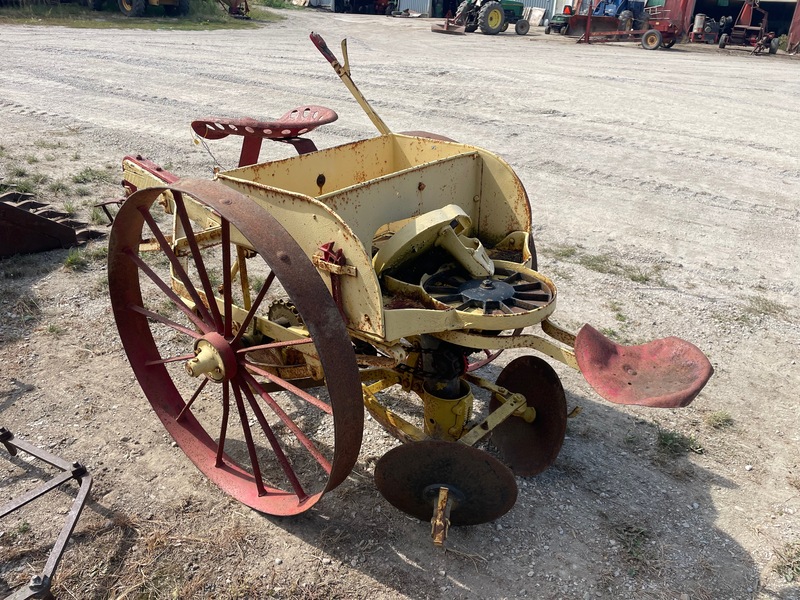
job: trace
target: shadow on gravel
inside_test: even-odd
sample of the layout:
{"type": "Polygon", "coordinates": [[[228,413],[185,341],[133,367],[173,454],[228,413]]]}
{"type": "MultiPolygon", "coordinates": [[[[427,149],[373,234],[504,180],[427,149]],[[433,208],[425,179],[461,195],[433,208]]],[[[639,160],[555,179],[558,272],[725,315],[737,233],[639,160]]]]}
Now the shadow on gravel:
{"type": "MultiPolygon", "coordinates": [[[[695,454],[665,449],[657,426],[648,419],[649,411],[637,411],[642,417],[621,411],[615,405],[567,392],[568,408],[580,405],[583,413],[569,421],[566,440],[556,463],[538,477],[518,478],[519,494],[515,507],[495,523],[451,529],[446,552],[431,545],[429,525],[399,512],[379,496],[370,473],[378,456],[362,456],[348,481],[325,497],[315,510],[292,519],[263,518],[319,549],[321,554],[356,569],[398,592],[417,598],[705,598],[747,598],[756,595],[760,582],[753,558],[731,537],[715,525],[717,514],[711,492],[735,488],[734,483],[705,469],[695,454]]],[[[494,381],[501,370],[492,364],[481,371],[482,376],[494,381]]],[[[490,443],[482,448],[495,453],[490,443]]]]}

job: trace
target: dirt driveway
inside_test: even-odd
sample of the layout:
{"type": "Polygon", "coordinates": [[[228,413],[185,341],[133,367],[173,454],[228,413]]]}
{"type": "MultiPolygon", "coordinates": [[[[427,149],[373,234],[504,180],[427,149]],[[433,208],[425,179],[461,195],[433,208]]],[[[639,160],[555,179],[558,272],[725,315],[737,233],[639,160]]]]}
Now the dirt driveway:
{"type": "MultiPolygon", "coordinates": [[[[559,367],[570,407],[580,406],[556,464],[538,478],[520,478],[516,507],[495,523],[451,530],[448,553],[432,548],[428,525],[397,512],[376,492],[371,476],[375,462],[395,441],[369,420],[360,459],[351,477],[310,512],[287,520],[261,516],[231,500],[204,479],[162,430],[128,368],[108,304],[102,242],[77,256],[61,251],[0,261],[0,425],[70,460],[84,461],[96,478],[91,500],[55,582],[59,598],[463,598],[798,599],[800,571],[800,410],[800,206],[800,61],[697,46],[650,52],[635,46],[579,46],[535,27],[529,36],[435,36],[426,21],[289,11],[286,20],[254,31],[151,32],[0,26],[0,177],[37,181],[40,198],[90,217],[91,204],[119,195],[113,184],[122,155],[139,153],[183,176],[209,177],[215,162],[189,135],[189,121],[204,115],[274,117],[303,102],[331,106],[341,118],[313,136],[321,148],[375,135],[373,127],[308,39],[309,31],[319,31],[338,54],[338,40],[347,36],[354,78],[392,130],[429,130],[492,150],[510,162],[530,193],[541,270],[559,285],[558,322],[573,329],[586,322],[627,343],[679,334],[707,352],[717,372],[695,403],[686,409],[661,411],[615,406],[600,400],[578,374],[559,367]]],[[[0,526],[0,594],[25,582],[40,568],[54,528],[70,501],[64,494],[0,526]]],[[[0,468],[3,499],[30,485],[38,472],[23,460],[2,458],[0,468]]],[[[211,150],[224,168],[236,163],[237,150],[222,141],[211,150]]],[[[483,373],[492,379],[512,356],[505,355],[483,373]]],[[[289,149],[273,144],[262,157],[290,156],[289,149]]]]}

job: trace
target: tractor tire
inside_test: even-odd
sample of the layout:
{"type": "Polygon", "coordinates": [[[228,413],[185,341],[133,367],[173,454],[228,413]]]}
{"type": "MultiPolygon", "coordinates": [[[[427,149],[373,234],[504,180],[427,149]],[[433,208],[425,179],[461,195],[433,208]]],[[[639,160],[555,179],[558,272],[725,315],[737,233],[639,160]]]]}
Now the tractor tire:
{"type": "Polygon", "coordinates": [[[165,15],[170,17],[174,17],[178,15],[178,6],[176,5],[163,5],[164,9],[164,13],[165,15]]]}
{"type": "Polygon", "coordinates": [[[547,36],[548,35],[551,33],[551,28],[549,25],[545,27],[544,32],[547,36]]]}
{"type": "Polygon", "coordinates": [[[118,6],[123,15],[127,17],[140,17],[144,15],[146,7],[146,0],[118,0],[118,6]]]}
{"type": "Polygon", "coordinates": [[[655,50],[662,46],[662,33],[656,30],[652,29],[643,34],[641,40],[641,44],[644,49],[651,50],[655,50]]]}
{"type": "Polygon", "coordinates": [[[508,29],[509,23],[506,21],[503,25],[501,32],[505,32],[508,29]]]}
{"type": "Polygon", "coordinates": [[[777,38],[773,38],[770,42],[768,53],[771,54],[776,54],[779,48],[780,42],[781,41],[777,38]]]}
{"type": "Polygon", "coordinates": [[[90,10],[97,11],[102,10],[104,4],[104,0],[87,0],[87,6],[90,10]]]}
{"type": "Polygon", "coordinates": [[[515,33],[518,35],[526,35],[530,29],[530,25],[527,19],[521,19],[516,22],[515,27],[515,33]]]}
{"type": "Polygon", "coordinates": [[[500,2],[493,0],[486,3],[481,7],[478,19],[478,26],[483,34],[490,35],[496,35],[501,31],[505,21],[505,14],[500,2]]]}
{"type": "Polygon", "coordinates": [[[669,49],[673,47],[676,43],[676,38],[675,38],[663,43],[662,46],[665,49],[669,49]]]}
{"type": "Polygon", "coordinates": [[[464,19],[465,27],[465,31],[468,33],[474,33],[477,29],[477,20],[474,16],[474,10],[466,12],[466,8],[469,3],[469,0],[464,0],[458,7],[456,13],[457,17],[463,10],[465,11],[462,18],[464,19]]]}
{"type": "Polygon", "coordinates": [[[724,49],[726,46],[729,39],[729,35],[728,34],[724,34],[720,37],[719,41],[718,46],[720,49],[724,49]]]}

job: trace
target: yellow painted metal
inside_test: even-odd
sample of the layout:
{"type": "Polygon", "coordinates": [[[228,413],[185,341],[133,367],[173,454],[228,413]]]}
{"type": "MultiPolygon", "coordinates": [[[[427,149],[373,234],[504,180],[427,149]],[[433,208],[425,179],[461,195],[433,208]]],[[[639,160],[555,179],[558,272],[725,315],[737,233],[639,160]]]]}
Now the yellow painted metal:
{"type": "Polygon", "coordinates": [[[493,336],[461,331],[444,331],[430,334],[439,339],[465,347],[479,349],[502,349],[523,348],[534,349],[576,370],[580,370],[573,349],[562,347],[545,338],[534,335],[526,334],[502,336],[493,336]]]}
{"type": "Polygon", "coordinates": [[[456,441],[462,436],[467,422],[471,419],[473,404],[473,395],[469,384],[461,379],[461,397],[453,399],[441,398],[424,387],[422,395],[424,415],[424,431],[429,437],[446,441],[456,441]]]}
{"type": "Polygon", "coordinates": [[[526,399],[520,394],[513,394],[508,396],[507,401],[494,411],[488,414],[482,421],[478,423],[457,441],[470,446],[475,444],[489,434],[496,426],[512,416],[517,411],[525,409],[526,399]]]}
{"type": "Polygon", "coordinates": [[[443,547],[446,541],[450,525],[450,515],[453,504],[453,500],[449,495],[449,488],[442,486],[439,491],[433,517],[431,521],[432,528],[431,534],[434,545],[438,547],[443,547]]]}

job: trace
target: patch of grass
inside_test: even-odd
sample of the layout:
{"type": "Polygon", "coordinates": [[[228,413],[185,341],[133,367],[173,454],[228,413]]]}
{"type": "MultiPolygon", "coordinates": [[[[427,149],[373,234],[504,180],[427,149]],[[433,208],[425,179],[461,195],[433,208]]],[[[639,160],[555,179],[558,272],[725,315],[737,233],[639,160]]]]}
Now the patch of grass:
{"type": "Polygon", "coordinates": [[[71,157],[71,158],[72,161],[76,161],[80,160],[81,156],[79,152],[77,151],[75,151],[71,157]]]}
{"type": "Polygon", "coordinates": [[[747,304],[745,311],[752,315],[766,315],[779,318],[787,314],[787,307],[777,302],[763,296],[751,296],[746,298],[747,304]]]}
{"type": "Polygon", "coordinates": [[[622,305],[615,301],[610,301],[608,305],[611,310],[615,313],[614,316],[617,321],[621,323],[625,323],[628,321],[628,317],[622,312],[622,305]]]}
{"type": "Polygon", "coordinates": [[[119,11],[117,3],[112,0],[108,0],[101,11],[94,11],[77,3],[63,4],[27,4],[23,6],[7,7],[0,8],[0,24],[20,24],[46,26],[64,26],[73,28],[90,29],[188,30],[247,29],[257,28],[260,22],[281,20],[282,16],[262,11],[253,11],[251,20],[236,19],[229,16],[217,3],[210,0],[192,0],[189,15],[178,18],[165,17],[163,9],[149,6],[143,17],[133,19],[126,17],[119,11]]]}
{"type": "Polygon", "coordinates": [[[724,429],[732,427],[734,423],[732,416],[726,411],[716,411],[711,413],[705,417],[705,423],[709,426],[715,429],[724,429]]]}
{"type": "Polygon", "coordinates": [[[75,195],[79,197],[84,197],[88,196],[92,194],[92,192],[89,188],[81,186],[77,186],[74,190],[75,195]]]}
{"type": "Polygon", "coordinates": [[[52,183],[47,187],[49,191],[55,194],[67,194],[71,191],[69,185],[64,182],[59,180],[52,183]]]}
{"type": "Polygon", "coordinates": [[[47,333],[56,337],[60,337],[64,332],[63,328],[55,324],[50,323],[47,327],[46,331],[47,333]]]}
{"type": "Polygon", "coordinates": [[[4,146],[0,146],[0,158],[7,158],[8,156],[6,149],[4,146]]]}
{"type": "Polygon", "coordinates": [[[69,270],[74,271],[81,271],[86,269],[88,265],[88,262],[82,251],[76,248],[71,248],[64,262],[64,267],[69,270]]]}
{"type": "Polygon", "coordinates": [[[93,262],[106,262],[108,255],[108,249],[107,245],[101,244],[95,244],[91,246],[86,248],[84,252],[85,257],[89,260],[93,262]]]}
{"type": "Polygon", "coordinates": [[[778,562],[774,570],[785,579],[789,583],[800,581],[800,543],[791,543],[786,545],[780,550],[775,551],[778,562]]]}
{"type": "Polygon", "coordinates": [[[16,533],[20,535],[23,535],[29,532],[30,532],[31,528],[30,524],[26,521],[22,521],[16,529],[16,533]]]}
{"type": "Polygon", "coordinates": [[[77,207],[73,201],[68,200],[63,203],[63,210],[67,215],[72,216],[77,212],[77,207]]]}
{"type": "Polygon", "coordinates": [[[35,164],[39,162],[39,158],[37,156],[33,155],[28,155],[24,158],[28,164],[35,164]]]}
{"type": "Polygon", "coordinates": [[[33,182],[27,179],[13,182],[13,186],[16,191],[20,193],[34,193],[35,189],[35,186],[33,182]]]}
{"type": "Polygon", "coordinates": [[[95,206],[91,208],[89,219],[91,224],[98,225],[107,223],[107,219],[104,212],[98,207],[95,206]]]}
{"type": "Polygon", "coordinates": [[[72,181],[77,184],[104,183],[110,183],[112,180],[111,175],[107,172],[96,169],[90,167],[86,167],[72,177],[72,181]]]}
{"type": "Polygon", "coordinates": [[[266,281],[264,277],[258,276],[250,276],[249,279],[251,289],[258,293],[261,289],[266,281]]]}
{"type": "Polygon", "coordinates": [[[684,454],[691,451],[700,454],[705,451],[694,436],[688,436],[678,432],[666,430],[659,428],[657,434],[658,448],[663,452],[675,456],[684,454]]]}
{"type": "Polygon", "coordinates": [[[46,140],[34,140],[34,146],[38,148],[45,149],[51,149],[49,150],[57,149],[63,147],[62,141],[53,142],[46,140]]]}
{"type": "Polygon", "coordinates": [[[621,276],[637,283],[648,283],[665,286],[666,284],[661,276],[664,266],[658,264],[645,267],[621,262],[607,253],[591,254],[584,251],[578,246],[570,245],[558,245],[544,250],[543,254],[550,256],[558,260],[567,260],[578,264],[590,270],[600,273],[621,276]]]}
{"type": "Polygon", "coordinates": [[[16,178],[23,178],[27,177],[29,173],[25,168],[21,167],[14,167],[10,173],[11,177],[16,178]]]}

